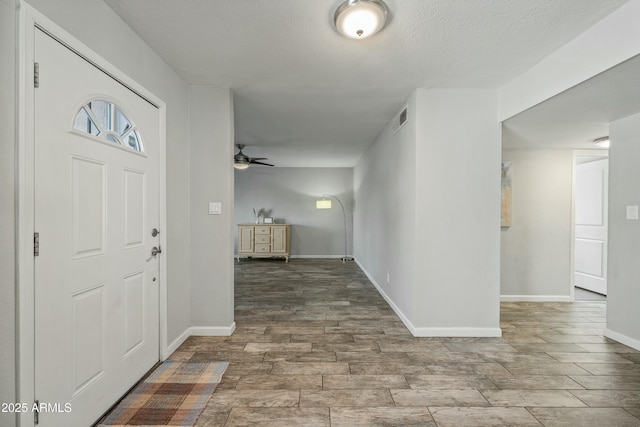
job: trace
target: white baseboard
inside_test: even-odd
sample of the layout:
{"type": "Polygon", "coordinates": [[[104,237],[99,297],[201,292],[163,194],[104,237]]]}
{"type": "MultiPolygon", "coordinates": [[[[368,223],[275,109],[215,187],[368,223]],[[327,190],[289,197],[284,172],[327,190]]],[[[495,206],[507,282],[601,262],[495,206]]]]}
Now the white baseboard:
{"type": "Polygon", "coordinates": [[[163,361],[167,358],[180,347],[185,340],[190,336],[189,329],[187,329],[177,338],[170,344],[168,346],[164,354],[163,361]]]}
{"type": "Polygon", "coordinates": [[[229,327],[201,327],[193,326],[189,328],[190,336],[231,336],[235,330],[237,325],[233,322],[229,327]]]}
{"type": "Polygon", "coordinates": [[[621,343],[627,346],[635,349],[640,351],[640,340],[632,338],[620,333],[613,331],[605,327],[603,335],[608,338],[612,339],[621,343]]]}
{"type": "Polygon", "coordinates": [[[416,328],[414,326],[411,322],[402,311],[391,299],[358,260],[354,259],[355,262],[364,273],[380,294],[390,306],[394,312],[395,312],[410,332],[415,336],[414,332],[416,328]]]}
{"type": "Polygon", "coordinates": [[[310,259],[340,259],[344,257],[344,255],[290,255],[290,258],[294,258],[303,259],[307,258],[310,259]]]}
{"type": "Polygon", "coordinates": [[[566,295],[501,295],[500,300],[504,302],[572,302],[571,297],[566,295]]]}
{"type": "Polygon", "coordinates": [[[502,337],[502,332],[501,328],[486,328],[464,327],[457,327],[435,328],[427,327],[429,328],[416,328],[416,332],[412,332],[415,337],[502,337]]]}
{"type": "MultiPolygon", "coordinates": [[[[344,255],[302,255],[299,254],[295,255],[290,255],[289,258],[292,259],[340,259],[344,257],[344,255]]],[[[233,254],[234,261],[237,257],[237,254],[233,254]]],[[[275,258],[278,255],[274,255],[275,258]]]]}
{"type": "Polygon", "coordinates": [[[163,361],[176,350],[191,336],[231,336],[237,327],[234,321],[229,327],[192,327],[188,328],[168,346],[164,355],[163,361]]]}
{"type": "Polygon", "coordinates": [[[502,337],[502,332],[500,328],[493,328],[455,327],[445,328],[415,327],[412,323],[401,310],[384,291],[368,272],[356,258],[355,261],[356,263],[365,274],[370,281],[404,324],[414,337],[502,337]]]}

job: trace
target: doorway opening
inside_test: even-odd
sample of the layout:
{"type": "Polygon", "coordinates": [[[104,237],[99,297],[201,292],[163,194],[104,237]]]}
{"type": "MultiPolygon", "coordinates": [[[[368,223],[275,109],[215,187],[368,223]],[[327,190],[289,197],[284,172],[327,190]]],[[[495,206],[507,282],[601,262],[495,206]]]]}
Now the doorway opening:
{"type": "Polygon", "coordinates": [[[607,248],[608,226],[608,150],[599,150],[597,151],[575,151],[574,156],[574,193],[572,257],[572,287],[571,291],[575,301],[605,301],[607,293],[607,267],[608,257],[607,248]]]}

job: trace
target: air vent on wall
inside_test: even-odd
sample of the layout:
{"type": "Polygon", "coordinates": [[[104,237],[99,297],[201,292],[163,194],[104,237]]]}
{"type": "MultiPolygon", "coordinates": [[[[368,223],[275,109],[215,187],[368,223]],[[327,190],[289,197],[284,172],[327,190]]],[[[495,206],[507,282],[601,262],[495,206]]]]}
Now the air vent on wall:
{"type": "Polygon", "coordinates": [[[402,127],[407,121],[408,114],[407,111],[407,106],[405,106],[399,114],[394,118],[392,126],[393,130],[393,133],[396,134],[402,127]]]}

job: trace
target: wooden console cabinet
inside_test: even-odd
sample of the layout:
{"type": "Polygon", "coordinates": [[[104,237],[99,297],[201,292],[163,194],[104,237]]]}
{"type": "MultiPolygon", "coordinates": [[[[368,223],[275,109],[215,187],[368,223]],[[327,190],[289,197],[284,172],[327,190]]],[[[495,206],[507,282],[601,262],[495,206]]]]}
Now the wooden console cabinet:
{"type": "Polygon", "coordinates": [[[239,263],[241,257],[284,257],[287,263],[290,255],[290,224],[238,224],[238,238],[237,259],[239,263]]]}

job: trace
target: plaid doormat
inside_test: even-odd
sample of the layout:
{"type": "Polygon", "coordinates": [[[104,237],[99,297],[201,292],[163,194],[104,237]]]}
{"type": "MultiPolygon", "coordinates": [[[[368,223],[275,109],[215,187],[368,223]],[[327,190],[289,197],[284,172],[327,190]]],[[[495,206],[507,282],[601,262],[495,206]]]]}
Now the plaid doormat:
{"type": "Polygon", "coordinates": [[[97,426],[194,426],[197,420],[220,381],[224,372],[228,366],[228,362],[195,363],[166,361],[130,392],[97,426]]]}

